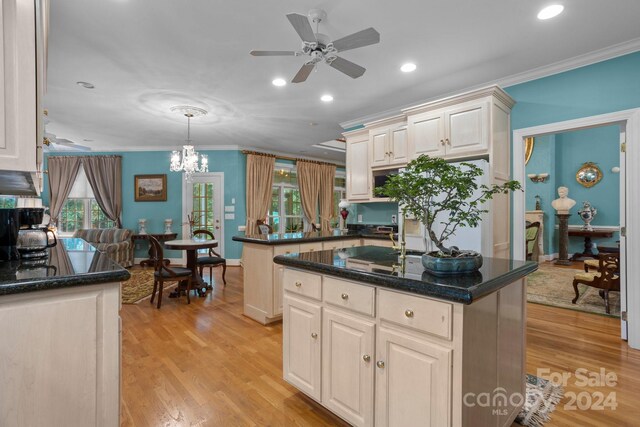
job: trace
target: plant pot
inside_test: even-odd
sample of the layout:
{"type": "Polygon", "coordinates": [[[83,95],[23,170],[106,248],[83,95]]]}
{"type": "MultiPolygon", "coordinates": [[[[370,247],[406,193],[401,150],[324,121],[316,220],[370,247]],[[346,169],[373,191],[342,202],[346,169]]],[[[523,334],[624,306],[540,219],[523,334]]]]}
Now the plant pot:
{"type": "Polygon", "coordinates": [[[458,257],[437,257],[438,251],[427,253],[422,255],[422,263],[426,271],[437,276],[444,276],[468,274],[479,270],[483,263],[483,259],[481,254],[474,252],[473,255],[458,257]]]}

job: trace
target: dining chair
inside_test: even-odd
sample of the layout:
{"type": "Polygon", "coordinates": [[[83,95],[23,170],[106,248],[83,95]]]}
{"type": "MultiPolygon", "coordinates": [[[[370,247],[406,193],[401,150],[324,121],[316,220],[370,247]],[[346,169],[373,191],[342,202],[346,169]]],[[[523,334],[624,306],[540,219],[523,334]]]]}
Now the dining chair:
{"type": "Polygon", "coordinates": [[[257,220],[256,223],[257,226],[260,234],[269,234],[273,233],[273,228],[262,220],[257,220]]]}
{"type": "Polygon", "coordinates": [[[572,302],[574,304],[578,301],[579,295],[578,284],[583,284],[600,289],[599,295],[604,299],[606,313],[610,315],[609,294],[610,290],[620,292],[619,262],[619,254],[601,253],[598,257],[599,264],[597,272],[579,272],[574,275],[573,286],[576,295],[572,302]]]}
{"type": "MultiPolygon", "coordinates": [[[[210,285],[213,281],[213,268],[220,266],[223,268],[222,277],[224,285],[226,286],[226,281],[225,277],[226,271],[226,259],[221,257],[213,248],[209,248],[208,252],[208,256],[201,257],[197,257],[196,264],[198,267],[200,276],[202,277],[204,268],[208,266],[210,275],[210,285]]],[[[200,229],[193,232],[194,236],[203,235],[207,236],[210,240],[215,240],[214,234],[210,231],[205,229],[200,229]]]]}
{"type": "Polygon", "coordinates": [[[192,282],[192,273],[190,269],[177,267],[170,268],[165,264],[162,244],[154,237],[149,234],[148,239],[154,250],[154,254],[152,259],[154,267],[154,286],[150,302],[153,304],[156,292],[158,290],[158,296],[157,309],[161,307],[163,289],[164,287],[164,282],[176,282],[187,281],[187,303],[190,304],[190,293],[192,282]]]}

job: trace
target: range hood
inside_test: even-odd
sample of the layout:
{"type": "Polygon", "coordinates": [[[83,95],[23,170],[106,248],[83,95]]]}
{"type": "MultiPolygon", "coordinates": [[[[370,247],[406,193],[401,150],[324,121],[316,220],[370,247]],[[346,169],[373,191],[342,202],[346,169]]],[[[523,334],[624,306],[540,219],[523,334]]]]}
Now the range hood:
{"type": "Polygon", "coordinates": [[[36,173],[28,172],[0,170],[0,195],[33,196],[39,196],[41,192],[41,180],[36,173]]]}

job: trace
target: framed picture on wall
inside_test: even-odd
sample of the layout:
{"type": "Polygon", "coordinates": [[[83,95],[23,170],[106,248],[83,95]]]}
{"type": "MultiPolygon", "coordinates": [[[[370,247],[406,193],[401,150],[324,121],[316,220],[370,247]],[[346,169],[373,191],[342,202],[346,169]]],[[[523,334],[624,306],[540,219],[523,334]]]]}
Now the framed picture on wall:
{"type": "Polygon", "coordinates": [[[167,178],[166,174],[158,174],[156,175],[134,175],[135,194],[134,198],[136,202],[157,201],[167,201],[167,178]]]}

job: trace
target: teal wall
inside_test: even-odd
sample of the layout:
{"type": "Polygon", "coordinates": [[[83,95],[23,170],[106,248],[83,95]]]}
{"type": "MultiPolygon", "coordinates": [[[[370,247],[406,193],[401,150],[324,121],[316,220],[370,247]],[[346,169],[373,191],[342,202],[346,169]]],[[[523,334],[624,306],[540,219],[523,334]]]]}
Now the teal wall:
{"type": "Polygon", "coordinates": [[[350,224],[356,224],[358,215],[362,215],[363,219],[361,224],[365,224],[388,225],[392,224],[391,215],[397,215],[398,211],[398,207],[397,203],[385,202],[377,202],[373,203],[366,203],[352,204],[349,209],[350,211],[350,215],[347,222],[350,224]]]}
{"type": "MultiPolygon", "coordinates": [[[[584,225],[577,212],[582,206],[582,202],[588,200],[599,211],[592,223],[593,226],[619,226],[620,184],[620,175],[611,172],[611,168],[619,165],[619,126],[608,126],[545,136],[536,138],[532,156],[526,167],[526,174],[547,172],[551,175],[545,183],[527,182],[526,201],[526,210],[535,209],[535,194],[540,195],[544,212],[544,224],[556,224],[555,210],[551,207],[551,201],[558,197],[556,191],[559,186],[566,186],[569,190],[569,197],[577,201],[576,206],[571,210],[572,215],[569,220],[569,225],[584,225]],[[595,162],[603,172],[603,179],[595,186],[587,188],[579,184],[575,178],[576,171],[587,161],[595,162]]],[[[558,253],[558,235],[555,227],[546,227],[544,238],[545,254],[558,253]]],[[[579,238],[570,238],[570,253],[582,251],[583,241],[579,238]]],[[[609,243],[618,239],[616,234],[614,238],[596,239],[596,243],[609,243]]]]}
{"type": "MultiPolygon", "coordinates": [[[[158,234],[164,230],[164,219],[173,218],[173,230],[181,235],[182,209],[182,174],[168,171],[171,151],[149,151],[147,152],[126,152],[90,153],[90,155],[115,154],[122,156],[123,180],[123,227],[134,230],[138,228],[137,222],[139,218],[147,218],[147,231],[158,234]],[[134,174],[167,174],[167,202],[134,202],[134,174]]],[[[229,259],[237,259],[241,257],[242,243],[231,241],[232,236],[242,233],[237,231],[239,225],[244,225],[246,216],[245,199],[246,157],[239,151],[229,151],[201,151],[201,154],[209,154],[209,172],[224,172],[224,205],[231,205],[231,199],[235,197],[235,220],[225,220],[225,237],[224,241],[225,257],[229,259]]],[[[146,243],[140,243],[136,251],[136,257],[146,257],[146,243]]],[[[48,206],[48,182],[45,174],[43,201],[48,206]]],[[[167,251],[166,257],[181,257],[180,251],[167,251]]],[[[47,160],[45,155],[45,169],[47,160]]]]}

